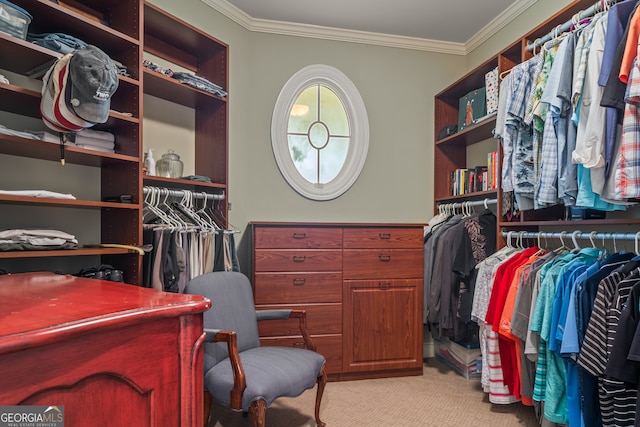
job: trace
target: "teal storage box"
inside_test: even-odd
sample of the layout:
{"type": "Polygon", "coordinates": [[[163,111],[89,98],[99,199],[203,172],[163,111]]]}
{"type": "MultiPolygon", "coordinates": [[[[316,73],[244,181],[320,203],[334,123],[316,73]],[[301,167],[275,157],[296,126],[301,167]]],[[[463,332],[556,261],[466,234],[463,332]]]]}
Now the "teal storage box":
{"type": "Polygon", "coordinates": [[[2,32],[21,39],[25,40],[27,35],[28,27],[33,17],[28,12],[21,8],[6,0],[0,0],[0,32],[2,32]]]}
{"type": "Polygon", "coordinates": [[[464,96],[460,98],[459,105],[458,132],[481,121],[486,115],[486,89],[483,87],[470,92],[464,96]]]}

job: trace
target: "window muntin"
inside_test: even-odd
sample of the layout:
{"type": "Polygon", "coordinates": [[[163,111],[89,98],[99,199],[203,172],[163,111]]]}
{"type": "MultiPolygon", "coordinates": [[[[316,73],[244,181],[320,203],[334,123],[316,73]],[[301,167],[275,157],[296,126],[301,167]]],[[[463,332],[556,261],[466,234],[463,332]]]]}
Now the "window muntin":
{"type": "Polygon", "coordinates": [[[288,137],[290,155],[298,172],[308,181],[313,184],[325,184],[335,179],[342,169],[345,163],[351,138],[347,116],[344,106],[337,95],[329,88],[320,84],[315,84],[302,91],[292,107],[289,118],[288,137]]]}

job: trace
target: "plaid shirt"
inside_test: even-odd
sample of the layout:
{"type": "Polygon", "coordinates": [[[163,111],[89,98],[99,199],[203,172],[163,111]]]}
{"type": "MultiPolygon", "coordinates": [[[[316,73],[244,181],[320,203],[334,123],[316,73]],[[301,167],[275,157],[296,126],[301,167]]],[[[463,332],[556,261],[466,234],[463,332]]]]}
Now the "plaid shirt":
{"type": "Polygon", "coordinates": [[[639,109],[640,101],[640,72],[636,58],[630,74],[625,97],[625,105],[622,128],[621,144],[619,158],[619,167],[615,172],[615,197],[620,200],[640,197],[640,113],[639,109]]]}
{"type": "Polygon", "coordinates": [[[588,26],[583,29],[576,50],[576,55],[574,63],[574,75],[573,88],[572,103],[575,111],[579,103],[583,88],[587,64],[587,59],[589,55],[596,23],[603,15],[596,15],[588,26]]]}

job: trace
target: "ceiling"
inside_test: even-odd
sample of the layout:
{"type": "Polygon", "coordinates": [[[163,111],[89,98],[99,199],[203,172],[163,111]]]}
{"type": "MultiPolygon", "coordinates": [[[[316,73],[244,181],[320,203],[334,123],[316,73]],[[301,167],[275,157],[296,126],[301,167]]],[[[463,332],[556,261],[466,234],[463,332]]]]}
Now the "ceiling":
{"type": "Polygon", "coordinates": [[[253,30],[277,32],[275,27],[288,28],[291,32],[291,26],[297,26],[297,31],[319,32],[323,30],[334,35],[341,30],[363,39],[368,36],[374,39],[380,39],[385,37],[410,39],[414,43],[424,42],[466,45],[484,31],[491,30],[496,31],[537,0],[330,0],[271,0],[267,1],[245,0],[201,0],[253,30]]]}

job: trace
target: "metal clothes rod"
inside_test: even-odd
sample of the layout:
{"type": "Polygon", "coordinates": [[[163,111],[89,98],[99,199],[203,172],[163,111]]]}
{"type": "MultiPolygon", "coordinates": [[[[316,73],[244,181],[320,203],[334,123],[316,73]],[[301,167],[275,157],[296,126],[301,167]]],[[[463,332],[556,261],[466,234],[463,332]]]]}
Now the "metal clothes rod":
{"type": "Polygon", "coordinates": [[[472,207],[479,206],[483,206],[486,204],[496,204],[498,199],[482,199],[484,200],[470,201],[461,202],[447,203],[442,203],[438,204],[438,207],[454,208],[460,208],[469,206],[472,207]]]}
{"type": "Polygon", "coordinates": [[[627,233],[585,232],[580,231],[568,232],[542,232],[502,231],[502,236],[508,238],[510,232],[512,238],[535,239],[539,237],[544,238],[572,239],[609,240],[640,240],[640,232],[636,233],[627,233]]]}
{"type": "Polygon", "coordinates": [[[194,199],[219,200],[224,200],[225,198],[224,193],[220,194],[212,194],[204,192],[196,192],[188,190],[175,190],[159,187],[143,186],[143,192],[145,196],[155,189],[158,191],[158,194],[163,196],[168,194],[170,196],[175,198],[179,198],[184,197],[185,193],[190,193],[194,199]]]}
{"type": "MultiPolygon", "coordinates": [[[[575,23],[573,19],[572,19],[559,26],[555,27],[553,30],[543,37],[527,45],[527,50],[532,51],[545,43],[561,34],[570,30],[575,23]]],[[[604,1],[600,1],[583,11],[579,12],[576,19],[578,22],[594,15],[602,11],[603,11],[603,4],[609,6],[616,3],[619,0],[606,0],[604,1]]]]}

